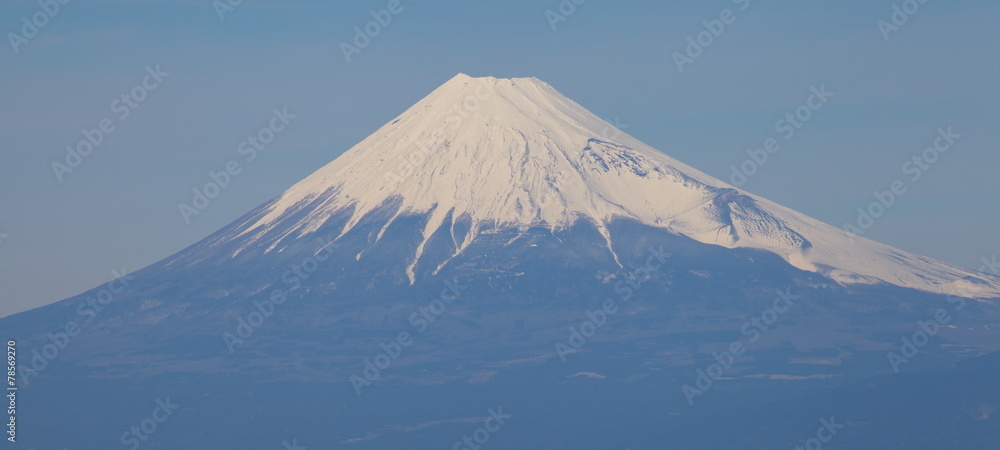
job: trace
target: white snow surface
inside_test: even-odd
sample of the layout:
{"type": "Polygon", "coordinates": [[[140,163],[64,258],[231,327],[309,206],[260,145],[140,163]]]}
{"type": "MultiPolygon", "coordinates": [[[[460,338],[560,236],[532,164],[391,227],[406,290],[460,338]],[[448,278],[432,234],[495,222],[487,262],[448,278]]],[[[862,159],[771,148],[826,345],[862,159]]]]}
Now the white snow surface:
{"type": "MultiPolygon", "coordinates": [[[[906,252],[860,237],[852,238],[842,230],[736,188],[684,164],[618,130],[537,78],[475,78],[459,74],[327,165],[287,190],[243,232],[248,245],[274,229],[284,237],[305,235],[319,229],[332,214],[353,207],[353,216],[340,234],[346,233],[370,212],[389,201],[400,201],[399,214],[429,214],[421,243],[407,269],[411,283],[426,240],[442,226],[449,227],[462,215],[472,220],[473,227],[463,236],[454,236],[459,254],[484,229],[541,226],[557,230],[582,219],[592,221],[604,236],[613,255],[613,241],[605,226],[614,218],[628,218],[712,245],[760,249],[775,253],[797,268],[823,274],[843,284],[869,284],[883,282],[924,291],[972,297],[1000,297],[1000,284],[997,279],[906,252]]],[[[273,251],[282,240],[277,238],[267,251],[273,251]]]]}

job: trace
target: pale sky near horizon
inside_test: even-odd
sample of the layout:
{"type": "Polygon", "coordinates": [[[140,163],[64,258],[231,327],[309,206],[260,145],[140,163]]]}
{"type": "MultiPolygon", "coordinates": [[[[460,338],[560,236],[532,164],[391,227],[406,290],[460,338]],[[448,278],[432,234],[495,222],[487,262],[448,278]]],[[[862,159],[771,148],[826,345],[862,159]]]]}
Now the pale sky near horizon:
{"type": "Polygon", "coordinates": [[[586,0],[552,28],[545,11],[558,11],[560,0],[401,2],[402,10],[348,63],[341,49],[389,0],[347,2],[247,0],[220,19],[211,0],[73,0],[49,18],[37,0],[6,0],[0,14],[4,43],[0,49],[0,115],[0,317],[51,303],[108,282],[113,270],[137,271],[194,243],[281,192],[358,142],[456,74],[538,77],[601,117],[620,123],[629,134],[710,175],[730,182],[732,167],[748,160],[746,150],[774,136],[782,147],[741,187],[835,226],[857,220],[858,211],[899,178],[907,189],[865,235],[902,249],[975,270],[999,252],[1000,120],[1000,4],[986,1],[926,2],[885,40],[878,21],[892,21],[894,0],[825,2],[734,0],[671,2],[586,0]],[[188,225],[177,208],[237,154],[240,142],[269,122],[273,108],[285,108],[297,117],[188,225]],[[60,183],[51,166],[106,117],[115,128],[60,183]],[[673,57],[727,8],[735,19],[680,73],[673,57]],[[934,143],[939,128],[949,127],[962,136],[914,181],[903,164],[934,143]],[[776,129],[776,121],[807,103],[814,86],[834,93],[790,139],[776,129]],[[159,65],[160,81],[122,118],[121,94],[133,91],[159,65]],[[11,40],[36,13],[47,22],[15,52],[11,40]]]}

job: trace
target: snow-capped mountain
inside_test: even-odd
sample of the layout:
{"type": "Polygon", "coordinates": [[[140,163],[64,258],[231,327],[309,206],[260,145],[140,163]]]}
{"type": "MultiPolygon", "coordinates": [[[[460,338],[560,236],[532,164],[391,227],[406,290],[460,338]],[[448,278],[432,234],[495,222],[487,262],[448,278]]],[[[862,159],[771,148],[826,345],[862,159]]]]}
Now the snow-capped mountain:
{"type": "MultiPolygon", "coordinates": [[[[288,190],[222,241],[241,241],[242,248],[265,240],[272,252],[319,229],[333,216],[346,211],[351,215],[339,234],[344,235],[375,209],[392,204],[393,218],[402,214],[428,215],[418,247],[408,256],[407,276],[412,284],[417,264],[433,264],[436,271],[449,261],[424,259],[423,248],[436,231],[447,228],[455,245],[452,257],[465,250],[483,230],[502,228],[565,228],[582,219],[596,224],[616,262],[615,243],[606,226],[614,219],[631,219],[712,245],[758,249],[775,253],[796,268],[821,274],[841,283],[885,283],[937,293],[993,297],[1000,296],[1000,283],[992,278],[861,238],[739,189],[688,166],[613,127],[537,78],[475,78],[459,74],[332,162],[288,190]],[[465,217],[472,225],[456,235],[455,223],[465,217]]],[[[385,222],[382,232],[394,222],[385,222]]]]}
{"type": "Polygon", "coordinates": [[[488,448],[601,449],[616,448],[755,449],[794,448],[830,413],[848,425],[836,443],[845,448],[999,448],[996,382],[1000,347],[999,280],[858,238],[699,172],[615,129],[536,78],[474,78],[458,75],[322,169],[202,241],[133,274],[51,305],[0,319],[0,335],[18,340],[19,444],[27,448],[125,448],[142,432],[144,448],[216,449],[341,448],[362,450],[456,448],[455,439],[473,431],[489,407],[513,415],[488,448]],[[178,405],[165,423],[145,418],[160,404],[178,405]],[[926,386],[947,385],[940,398],[924,396],[926,386]],[[885,410],[886,400],[914,408],[885,410]]]}

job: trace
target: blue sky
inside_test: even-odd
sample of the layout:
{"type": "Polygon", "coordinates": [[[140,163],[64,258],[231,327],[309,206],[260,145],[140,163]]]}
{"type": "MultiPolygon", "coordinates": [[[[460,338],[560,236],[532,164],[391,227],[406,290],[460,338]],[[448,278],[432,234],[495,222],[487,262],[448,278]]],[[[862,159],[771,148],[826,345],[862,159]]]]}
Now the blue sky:
{"type": "MultiPolygon", "coordinates": [[[[988,1],[926,2],[886,42],[876,23],[889,19],[898,0],[798,1],[738,1],[724,0],[677,2],[586,0],[552,30],[545,11],[558,11],[560,1],[408,1],[363,51],[347,63],[339,47],[390,2],[383,0],[342,2],[245,0],[221,22],[211,1],[77,1],[67,3],[16,54],[6,39],[0,51],[0,131],[0,316],[51,303],[108,281],[112,270],[136,270],[190,245],[267,200],[343,152],[456,74],[539,77],[603,118],[616,119],[637,138],[709,174],[728,181],[733,167],[747,160],[746,150],[776,135],[775,122],[807,102],[811,87],[824,86],[835,94],[751,176],[743,188],[837,226],[851,220],[895,179],[905,179],[908,189],[866,233],[870,238],[972,269],[1000,251],[998,193],[1000,160],[1000,35],[993,21],[1000,16],[1000,5],[988,1]],[[177,207],[236,155],[238,143],[268,122],[273,107],[287,107],[297,118],[189,225],[182,218],[177,207]],[[107,117],[116,128],[60,183],[50,165],[107,117]],[[950,126],[963,137],[912,183],[900,167],[934,141],[938,128],[950,126]],[[681,74],[672,57],[726,8],[736,17],[681,74]],[[168,74],[124,120],[111,110],[112,102],[142,83],[148,67],[168,74]]],[[[37,1],[6,0],[0,16],[0,31],[20,33],[23,19],[42,11],[37,1]]]]}

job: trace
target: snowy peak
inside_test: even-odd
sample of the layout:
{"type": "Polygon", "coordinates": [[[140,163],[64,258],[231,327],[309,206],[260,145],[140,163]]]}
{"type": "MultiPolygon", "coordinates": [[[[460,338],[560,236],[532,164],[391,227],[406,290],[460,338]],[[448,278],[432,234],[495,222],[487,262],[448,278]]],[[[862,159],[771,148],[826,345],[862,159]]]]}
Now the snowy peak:
{"type": "Polygon", "coordinates": [[[966,295],[1000,296],[1000,285],[995,280],[860,238],[853,240],[842,231],[771,202],[739,190],[667,156],[620,131],[537,78],[476,78],[458,74],[367,138],[278,197],[229,238],[246,240],[242,247],[264,242],[269,252],[320,228],[335,213],[350,210],[352,217],[341,232],[346,233],[371,212],[389,203],[396,206],[395,217],[406,214],[426,216],[423,237],[407,271],[412,282],[425,244],[434,232],[462,217],[473,223],[466,235],[456,239],[459,253],[486,228],[524,228],[541,225],[557,231],[579,220],[590,220],[601,232],[612,255],[615,245],[606,225],[617,218],[634,220],[709,244],[771,251],[800,269],[822,273],[842,283],[888,283],[930,291],[966,295]],[[961,282],[969,277],[983,282],[961,282]]]}
{"type": "Polygon", "coordinates": [[[459,74],[333,162],[290,189],[258,225],[265,226],[303,200],[318,197],[335,188],[338,198],[331,198],[330,207],[356,206],[357,219],[395,195],[404,198],[404,208],[416,213],[438,210],[443,215],[454,208],[456,217],[467,213],[475,222],[491,221],[497,225],[549,225],[562,228],[584,215],[600,223],[614,216],[640,216],[653,220],[705,203],[717,191],[708,182],[721,183],[684,165],[618,131],[547,84],[535,78],[473,78],[459,74]],[[631,191],[635,183],[661,184],[671,192],[631,191]],[[615,142],[606,141],[612,136],[619,136],[615,142]]]}

